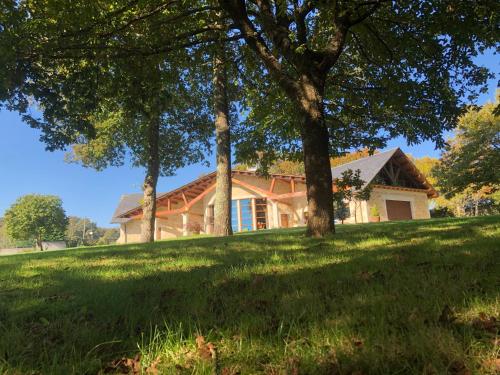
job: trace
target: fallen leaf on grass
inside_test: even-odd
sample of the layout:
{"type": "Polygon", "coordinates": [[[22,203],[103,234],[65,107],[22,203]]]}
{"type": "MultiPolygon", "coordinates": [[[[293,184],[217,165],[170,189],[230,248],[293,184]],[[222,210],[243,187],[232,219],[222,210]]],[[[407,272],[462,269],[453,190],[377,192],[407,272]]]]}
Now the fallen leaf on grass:
{"type": "Polygon", "coordinates": [[[477,329],[487,331],[496,334],[500,331],[500,322],[496,318],[492,316],[488,317],[484,312],[480,312],[478,317],[473,320],[472,322],[472,326],[477,329]]]}
{"type": "Polygon", "coordinates": [[[133,359],[124,357],[113,361],[104,369],[104,373],[132,374],[135,375],[141,373],[141,367],[140,363],[141,355],[137,354],[133,359]]]}
{"type": "Polygon", "coordinates": [[[157,375],[158,375],[158,371],[157,367],[160,362],[160,357],[158,356],[146,369],[146,374],[157,375]]]}
{"type": "Polygon", "coordinates": [[[494,373],[500,373],[500,358],[495,358],[497,359],[493,359],[485,360],[483,363],[483,368],[488,371],[490,371],[494,373]]]}
{"type": "Polygon", "coordinates": [[[373,279],[375,278],[379,278],[383,277],[383,273],[379,270],[371,272],[367,271],[362,271],[357,274],[358,278],[364,281],[368,281],[373,279]]]}
{"type": "Polygon", "coordinates": [[[456,320],[457,318],[454,313],[452,309],[447,305],[445,305],[443,309],[439,318],[439,322],[443,324],[450,324],[456,320]]]}
{"type": "Polygon", "coordinates": [[[216,349],[214,344],[210,342],[206,343],[205,342],[205,338],[200,335],[196,337],[196,343],[199,357],[204,360],[207,360],[216,359],[216,349]]]}
{"type": "Polygon", "coordinates": [[[466,366],[463,362],[459,360],[456,360],[452,362],[448,368],[448,373],[451,375],[472,375],[472,373],[466,366]]]}
{"type": "Polygon", "coordinates": [[[254,276],[251,283],[252,287],[257,287],[261,286],[264,280],[264,276],[262,275],[254,275],[254,276]]]}
{"type": "Polygon", "coordinates": [[[363,346],[363,341],[359,339],[355,339],[354,341],[353,339],[353,343],[355,347],[360,348],[363,346]]]}
{"type": "Polygon", "coordinates": [[[241,374],[241,371],[236,367],[223,367],[221,371],[221,375],[237,375],[241,374]]]}

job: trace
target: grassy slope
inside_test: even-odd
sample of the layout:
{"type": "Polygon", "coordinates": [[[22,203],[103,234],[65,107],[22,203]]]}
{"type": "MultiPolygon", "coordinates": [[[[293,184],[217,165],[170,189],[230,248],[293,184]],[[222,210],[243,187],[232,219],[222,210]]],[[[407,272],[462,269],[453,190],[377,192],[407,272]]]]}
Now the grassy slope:
{"type": "Polygon", "coordinates": [[[114,246],[0,258],[0,373],[26,373],[35,370],[45,374],[97,373],[114,359],[142,352],[141,365],[145,367],[159,357],[159,373],[210,373],[214,365],[225,373],[298,373],[302,374],[399,373],[457,373],[465,366],[474,373],[494,372],[489,364],[499,356],[498,337],[474,323],[480,312],[498,317],[500,312],[499,281],[500,216],[485,218],[373,224],[341,227],[336,235],[324,240],[306,239],[300,229],[241,234],[230,238],[199,238],[161,242],[150,245],[114,246]],[[216,361],[202,360],[196,351],[195,338],[198,333],[214,343],[217,349],[216,361]],[[452,319],[438,320],[446,304],[453,310],[452,319]]]}

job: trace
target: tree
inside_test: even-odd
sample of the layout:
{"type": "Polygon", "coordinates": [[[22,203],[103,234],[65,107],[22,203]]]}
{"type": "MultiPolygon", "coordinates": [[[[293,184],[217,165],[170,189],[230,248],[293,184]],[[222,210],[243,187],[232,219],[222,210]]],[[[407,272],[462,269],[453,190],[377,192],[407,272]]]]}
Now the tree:
{"type": "Polygon", "coordinates": [[[89,116],[93,121],[94,133],[92,137],[79,137],[80,144],[74,146],[68,159],[99,170],[112,166],[123,165],[129,155],[134,166],[144,167],[146,172],[143,185],[142,218],[141,242],[150,242],[154,240],[154,225],[156,209],[156,187],[159,175],[168,176],[173,175],[177,169],[187,164],[203,160],[208,149],[211,132],[206,96],[200,95],[200,91],[191,90],[196,83],[183,69],[182,60],[177,56],[175,67],[171,62],[148,58],[137,61],[119,61],[114,63],[112,73],[108,78],[108,91],[101,89],[98,93],[101,104],[97,113],[89,116]]]}
{"type": "Polygon", "coordinates": [[[438,187],[438,181],[434,175],[432,174],[432,170],[437,167],[440,162],[439,159],[427,156],[424,156],[420,158],[415,158],[409,155],[410,159],[414,164],[418,170],[422,173],[429,183],[436,188],[438,187]]]}
{"type": "Polygon", "coordinates": [[[43,248],[42,242],[49,240],[63,240],[68,221],[63,208],[61,199],[55,196],[45,195],[27,195],[18,199],[5,213],[5,223],[7,234],[12,238],[18,240],[35,240],[37,245],[42,252],[43,248]]]}
{"type": "Polygon", "coordinates": [[[455,135],[448,143],[441,157],[440,164],[433,169],[433,175],[439,182],[440,189],[448,198],[473,186],[477,191],[483,187],[489,185],[498,187],[500,183],[500,171],[498,167],[500,163],[500,116],[494,113],[498,100],[496,104],[490,103],[486,104],[481,108],[471,108],[459,119],[455,135]]]}
{"type": "Polygon", "coordinates": [[[99,228],[100,237],[98,239],[96,244],[101,245],[106,245],[116,243],[119,237],[120,233],[119,234],[119,229],[115,228],[99,228]]]}
{"type": "MultiPolygon", "coordinates": [[[[233,234],[231,222],[232,175],[231,163],[230,113],[229,108],[227,67],[228,63],[227,58],[228,57],[226,44],[223,40],[223,34],[219,32],[219,41],[214,48],[213,57],[213,94],[215,121],[216,163],[216,185],[214,211],[214,228],[213,233],[217,236],[225,236],[233,234]]],[[[220,13],[219,11],[216,18],[220,18],[220,13]]],[[[225,30],[224,26],[221,30],[225,30]]]]}
{"type": "Polygon", "coordinates": [[[442,131],[451,128],[460,110],[460,98],[486,81],[487,73],[470,59],[480,50],[497,44],[498,3],[491,1],[478,3],[467,1],[340,1],[323,2],[303,1],[270,1],[220,0],[221,4],[233,21],[254,56],[247,65],[247,71],[259,71],[254,76],[260,76],[260,90],[251,89],[254,111],[266,111],[265,115],[260,114],[260,126],[253,127],[262,137],[254,143],[276,154],[276,137],[270,137],[269,133],[279,134],[287,151],[297,152],[296,138],[300,139],[307,181],[307,194],[309,209],[308,234],[320,237],[333,229],[332,184],[329,157],[343,147],[346,142],[361,142],[370,147],[384,143],[387,138],[403,134],[412,144],[426,138],[442,144],[442,131]]]}
{"type": "Polygon", "coordinates": [[[94,245],[99,237],[100,236],[99,229],[96,223],[86,218],[82,218],[73,216],[69,216],[68,219],[68,225],[65,234],[65,238],[68,246],[71,247],[94,245]]]}
{"type": "Polygon", "coordinates": [[[355,221],[357,224],[357,217],[358,205],[363,201],[369,200],[371,192],[371,186],[364,186],[365,182],[360,176],[361,171],[358,169],[354,171],[349,169],[341,173],[341,178],[337,178],[333,181],[335,189],[333,194],[334,206],[340,209],[338,216],[342,221],[347,217],[346,206],[347,204],[347,210],[350,205],[350,202],[354,202],[354,209],[355,221]]]}
{"type": "MultiPolygon", "coordinates": [[[[233,20],[225,40],[243,40],[239,66],[248,77],[244,101],[251,125],[247,129],[252,136],[242,142],[238,152],[249,154],[258,150],[283,157],[285,151],[297,155],[301,149],[305,167],[309,209],[308,234],[320,236],[334,229],[329,157],[354,147],[381,148],[390,137],[404,135],[412,144],[428,138],[442,145],[442,131],[450,129],[460,111],[462,101],[478,87],[483,88],[488,72],[474,64],[472,57],[486,48],[497,46],[498,3],[492,0],[479,2],[463,1],[342,1],[318,2],[298,0],[260,1],[233,0],[178,2],[127,2],[118,6],[113,1],[96,4],[80,0],[65,8],[58,2],[12,2],[8,4],[0,45],[7,50],[14,44],[17,57],[7,54],[8,76],[0,93],[9,99],[10,105],[23,111],[31,98],[51,97],[53,89],[60,90],[60,77],[68,71],[78,71],[71,82],[70,90],[91,98],[103,69],[94,69],[94,62],[164,54],[187,49],[200,68],[205,54],[191,52],[220,41],[213,33],[219,26],[206,14],[223,8],[222,18],[233,20]],[[55,62],[67,59],[73,62],[51,70],[55,62]],[[145,33],[142,24],[150,24],[152,29],[145,33]]],[[[67,119],[78,119],[80,132],[93,133],[84,118],[73,115],[86,107],[78,100],[63,102],[43,115],[59,120],[57,127],[66,128],[67,119]]],[[[73,135],[67,131],[55,139],[59,145],[73,135]]]]}
{"type": "Polygon", "coordinates": [[[96,223],[86,218],[82,218],[73,216],[68,217],[68,225],[65,234],[66,241],[69,247],[103,245],[114,243],[119,237],[119,230],[116,228],[104,228],[98,227],[96,223]]]}

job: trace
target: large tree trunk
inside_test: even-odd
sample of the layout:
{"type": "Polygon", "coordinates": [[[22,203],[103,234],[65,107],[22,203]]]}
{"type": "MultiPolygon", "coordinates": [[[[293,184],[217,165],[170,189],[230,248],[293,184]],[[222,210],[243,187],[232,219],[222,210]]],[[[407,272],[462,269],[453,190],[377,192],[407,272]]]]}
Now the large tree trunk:
{"type": "Polygon", "coordinates": [[[226,55],[223,43],[220,43],[220,47],[217,48],[214,58],[214,77],[213,81],[214,91],[214,100],[216,139],[216,161],[217,165],[216,184],[215,202],[214,209],[214,234],[218,236],[225,236],[233,234],[231,224],[231,191],[232,187],[231,174],[231,153],[230,136],[229,111],[227,89],[226,55]]]}
{"type": "Polygon", "coordinates": [[[308,77],[302,77],[301,87],[304,89],[299,98],[303,115],[303,122],[301,131],[306,179],[308,207],[308,215],[307,236],[320,237],[334,232],[334,223],[332,178],[329,154],[329,135],[324,116],[323,103],[323,83],[315,83],[308,77]]]}
{"type": "Polygon", "coordinates": [[[142,207],[143,211],[143,215],[141,229],[141,242],[154,242],[156,206],[156,189],[159,172],[159,137],[160,119],[159,115],[151,114],[148,120],[149,122],[147,132],[147,141],[148,159],[147,163],[146,174],[143,185],[143,203],[142,207]]]}

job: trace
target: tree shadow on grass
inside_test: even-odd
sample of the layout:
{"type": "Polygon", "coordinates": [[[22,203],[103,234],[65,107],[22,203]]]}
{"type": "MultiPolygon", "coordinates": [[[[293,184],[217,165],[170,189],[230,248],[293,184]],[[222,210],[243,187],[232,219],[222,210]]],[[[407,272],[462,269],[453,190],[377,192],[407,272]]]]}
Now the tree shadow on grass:
{"type": "Polygon", "coordinates": [[[406,228],[395,225],[392,231],[381,231],[389,240],[376,243],[380,227],[370,226],[360,233],[348,227],[336,237],[322,240],[301,239],[301,232],[266,233],[261,236],[250,235],[224,239],[203,239],[151,244],[146,251],[135,248],[70,254],[75,257],[70,264],[50,263],[59,259],[55,254],[39,259],[35,279],[20,285],[1,303],[0,370],[2,359],[6,367],[25,372],[40,370],[44,373],[94,373],[116,358],[137,352],[137,343],[150,343],[155,327],[158,334],[175,327],[192,340],[196,332],[209,336],[219,349],[219,362],[222,367],[234,366],[263,372],[275,367],[282,370],[294,365],[303,373],[349,373],[356,370],[372,373],[423,370],[430,362],[438,372],[444,371],[455,355],[462,355],[473,364],[466,354],[470,342],[471,328],[440,324],[439,317],[446,304],[458,312],[470,308],[473,303],[485,306],[495,305],[498,293],[494,282],[498,273],[494,238],[472,228],[451,228],[449,232],[438,232],[433,225],[408,226],[417,230],[410,240],[406,228]],[[447,246],[447,241],[460,238],[460,229],[473,231],[475,236],[447,246]],[[240,340],[252,348],[239,352],[233,349],[240,340]],[[479,242],[482,247],[470,252],[479,242]]]}

